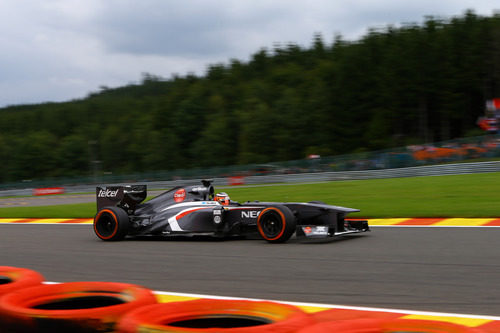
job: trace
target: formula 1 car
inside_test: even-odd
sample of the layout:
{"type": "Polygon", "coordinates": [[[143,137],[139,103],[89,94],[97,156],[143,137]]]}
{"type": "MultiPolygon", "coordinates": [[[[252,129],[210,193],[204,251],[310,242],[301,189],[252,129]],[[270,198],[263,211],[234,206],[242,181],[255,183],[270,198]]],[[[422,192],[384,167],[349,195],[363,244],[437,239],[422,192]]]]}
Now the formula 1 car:
{"type": "Polygon", "coordinates": [[[312,201],[308,203],[281,202],[262,202],[256,201],[240,203],[227,200],[223,202],[214,200],[214,188],[210,181],[203,180],[201,185],[176,187],[159,195],[144,203],[140,203],[146,198],[147,192],[146,185],[96,187],[97,209],[93,224],[96,235],[104,241],[117,241],[129,236],[169,236],[182,235],[186,236],[205,235],[220,237],[260,235],[264,240],[273,243],[285,242],[295,233],[297,237],[322,238],[369,231],[368,221],[345,220],[346,214],[360,211],[355,209],[329,205],[322,202],[312,201]]]}

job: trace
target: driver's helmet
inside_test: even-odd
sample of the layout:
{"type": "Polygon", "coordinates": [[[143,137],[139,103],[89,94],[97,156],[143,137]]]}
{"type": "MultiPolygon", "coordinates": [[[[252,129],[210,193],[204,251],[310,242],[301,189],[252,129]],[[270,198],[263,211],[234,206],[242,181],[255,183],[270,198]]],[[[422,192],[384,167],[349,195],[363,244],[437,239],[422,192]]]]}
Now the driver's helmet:
{"type": "Polygon", "coordinates": [[[225,205],[229,205],[230,201],[230,198],[228,194],[224,192],[220,192],[215,195],[214,200],[219,202],[220,204],[225,205]]]}

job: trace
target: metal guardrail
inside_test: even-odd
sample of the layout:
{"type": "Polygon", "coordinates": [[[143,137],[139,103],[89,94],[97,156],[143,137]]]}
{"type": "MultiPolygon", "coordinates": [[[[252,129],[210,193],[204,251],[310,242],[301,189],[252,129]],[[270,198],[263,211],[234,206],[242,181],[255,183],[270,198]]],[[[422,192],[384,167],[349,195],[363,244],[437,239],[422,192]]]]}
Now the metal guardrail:
{"type": "MultiPolygon", "coordinates": [[[[95,172],[91,175],[83,175],[72,177],[63,177],[32,179],[25,179],[21,181],[7,182],[0,183],[0,195],[25,195],[30,194],[28,188],[45,188],[64,187],[77,192],[82,185],[86,193],[89,187],[85,184],[150,183],[172,181],[167,184],[176,184],[175,179],[190,180],[204,178],[220,178],[236,176],[246,177],[246,183],[287,182],[294,182],[304,179],[315,181],[343,179],[364,179],[376,177],[398,177],[411,176],[430,173],[429,169],[410,169],[416,167],[433,166],[482,159],[489,159],[500,158],[500,134],[461,138],[447,141],[393,148],[375,151],[361,152],[332,156],[309,155],[307,159],[284,161],[276,161],[263,164],[256,164],[221,166],[168,170],[158,170],[129,174],[106,172],[95,172]],[[269,175],[275,175],[268,181],[269,175]]],[[[438,167],[438,174],[444,171],[438,167]]],[[[452,166],[452,170],[457,169],[452,166]]]]}
{"type": "Polygon", "coordinates": [[[389,178],[428,176],[463,174],[493,172],[500,172],[500,161],[494,161],[492,162],[462,163],[402,168],[373,170],[311,173],[288,175],[254,176],[245,178],[245,184],[272,183],[284,183],[335,181],[344,180],[361,180],[366,179],[389,178]]]}
{"type": "MultiPolygon", "coordinates": [[[[326,172],[254,176],[244,177],[244,184],[249,185],[279,183],[304,183],[333,181],[373,179],[392,178],[430,176],[451,175],[477,173],[500,172],[500,161],[494,161],[490,162],[462,163],[413,167],[389,169],[353,171],[326,172]]],[[[185,179],[187,180],[141,182],[141,184],[146,184],[149,189],[168,189],[179,185],[199,183],[202,179],[185,179]]],[[[66,186],[66,193],[71,193],[94,192],[96,184],[88,184],[89,185],[66,186]]],[[[10,190],[0,191],[0,196],[15,196],[24,195],[28,196],[32,194],[32,188],[10,190]]],[[[230,186],[229,178],[214,178],[214,186],[230,186]]],[[[123,185],[119,183],[112,185],[123,185]]]]}

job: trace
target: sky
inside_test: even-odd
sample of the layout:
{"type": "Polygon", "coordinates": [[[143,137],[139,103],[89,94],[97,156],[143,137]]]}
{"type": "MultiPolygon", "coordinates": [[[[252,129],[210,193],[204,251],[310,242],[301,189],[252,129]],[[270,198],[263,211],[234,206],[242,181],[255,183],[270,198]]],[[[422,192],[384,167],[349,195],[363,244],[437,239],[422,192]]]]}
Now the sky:
{"type": "Polygon", "coordinates": [[[309,48],[315,34],[320,33],[329,45],[337,34],[348,40],[360,39],[370,28],[382,28],[389,25],[398,26],[404,23],[421,23],[426,15],[447,18],[462,15],[466,9],[473,9],[476,14],[490,16],[500,10],[499,3],[495,8],[493,0],[297,0],[0,0],[0,106],[66,101],[84,98],[89,94],[97,92],[103,87],[118,87],[141,82],[145,73],[168,79],[175,75],[183,76],[188,74],[203,75],[209,65],[219,63],[227,64],[232,59],[246,61],[262,48],[272,49],[276,45],[296,44],[309,48]]]}

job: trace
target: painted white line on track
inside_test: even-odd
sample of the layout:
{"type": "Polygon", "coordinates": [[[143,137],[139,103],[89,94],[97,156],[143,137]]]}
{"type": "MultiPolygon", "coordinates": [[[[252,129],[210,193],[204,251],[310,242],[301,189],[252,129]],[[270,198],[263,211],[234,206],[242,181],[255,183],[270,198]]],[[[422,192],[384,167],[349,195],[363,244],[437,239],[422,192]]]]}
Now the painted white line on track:
{"type": "MultiPolygon", "coordinates": [[[[500,226],[484,226],[480,225],[474,226],[449,225],[382,225],[369,225],[370,228],[500,228],[500,226]]],[[[68,223],[61,223],[63,222],[55,223],[48,223],[26,222],[0,222],[0,225],[75,225],[86,226],[94,224],[91,220],[90,222],[68,223]]]]}
{"type": "MultiPolygon", "coordinates": [[[[450,228],[476,228],[481,229],[496,228],[500,228],[500,226],[439,226],[427,225],[425,226],[421,225],[370,225],[370,229],[379,228],[450,228]]],[[[0,225],[56,225],[85,226],[89,226],[94,223],[0,223],[0,225]]],[[[336,237],[343,237],[340,235],[336,237]]],[[[363,235],[361,234],[355,234],[358,235],[363,235]]],[[[167,238],[169,236],[164,236],[167,238]]],[[[346,235],[347,237],[350,235],[346,235]]]]}
{"type": "Polygon", "coordinates": [[[315,303],[294,302],[262,299],[237,297],[219,296],[201,294],[181,293],[176,292],[154,291],[154,293],[161,295],[198,298],[218,299],[225,300],[240,300],[263,301],[269,301],[299,306],[341,309],[363,311],[369,311],[388,312],[415,315],[441,316],[448,317],[454,317],[478,319],[493,320],[500,321],[500,316],[473,315],[471,314],[444,313],[438,312],[416,311],[398,309],[380,308],[366,307],[352,306],[338,305],[315,303]]]}
{"type": "Polygon", "coordinates": [[[479,225],[475,226],[447,225],[369,225],[370,228],[500,228],[500,226],[485,226],[479,225]]]}
{"type": "MultiPolygon", "coordinates": [[[[203,294],[185,293],[161,291],[153,291],[155,294],[167,296],[173,296],[195,298],[215,299],[226,300],[239,300],[262,301],[268,301],[298,306],[331,309],[339,309],[359,311],[385,312],[398,313],[410,315],[438,316],[441,317],[451,317],[500,321],[500,316],[477,315],[469,314],[447,313],[441,312],[417,311],[402,309],[381,308],[354,306],[336,305],[319,303],[297,302],[275,300],[252,298],[236,297],[209,295],[203,294]]],[[[43,284],[58,284],[62,282],[56,282],[44,281],[43,284]]]]}
{"type": "MultiPolygon", "coordinates": [[[[444,313],[442,312],[417,311],[398,309],[351,306],[327,304],[319,303],[297,302],[275,300],[252,298],[236,297],[209,295],[203,294],[185,293],[161,291],[153,291],[154,293],[159,295],[198,298],[228,300],[239,300],[262,301],[268,301],[298,306],[331,309],[340,309],[360,311],[385,312],[398,313],[410,315],[422,315],[429,316],[452,317],[489,320],[500,321],[500,316],[475,315],[471,314],[444,313]]],[[[44,284],[59,284],[60,282],[43,281],[44,284]]]]}

